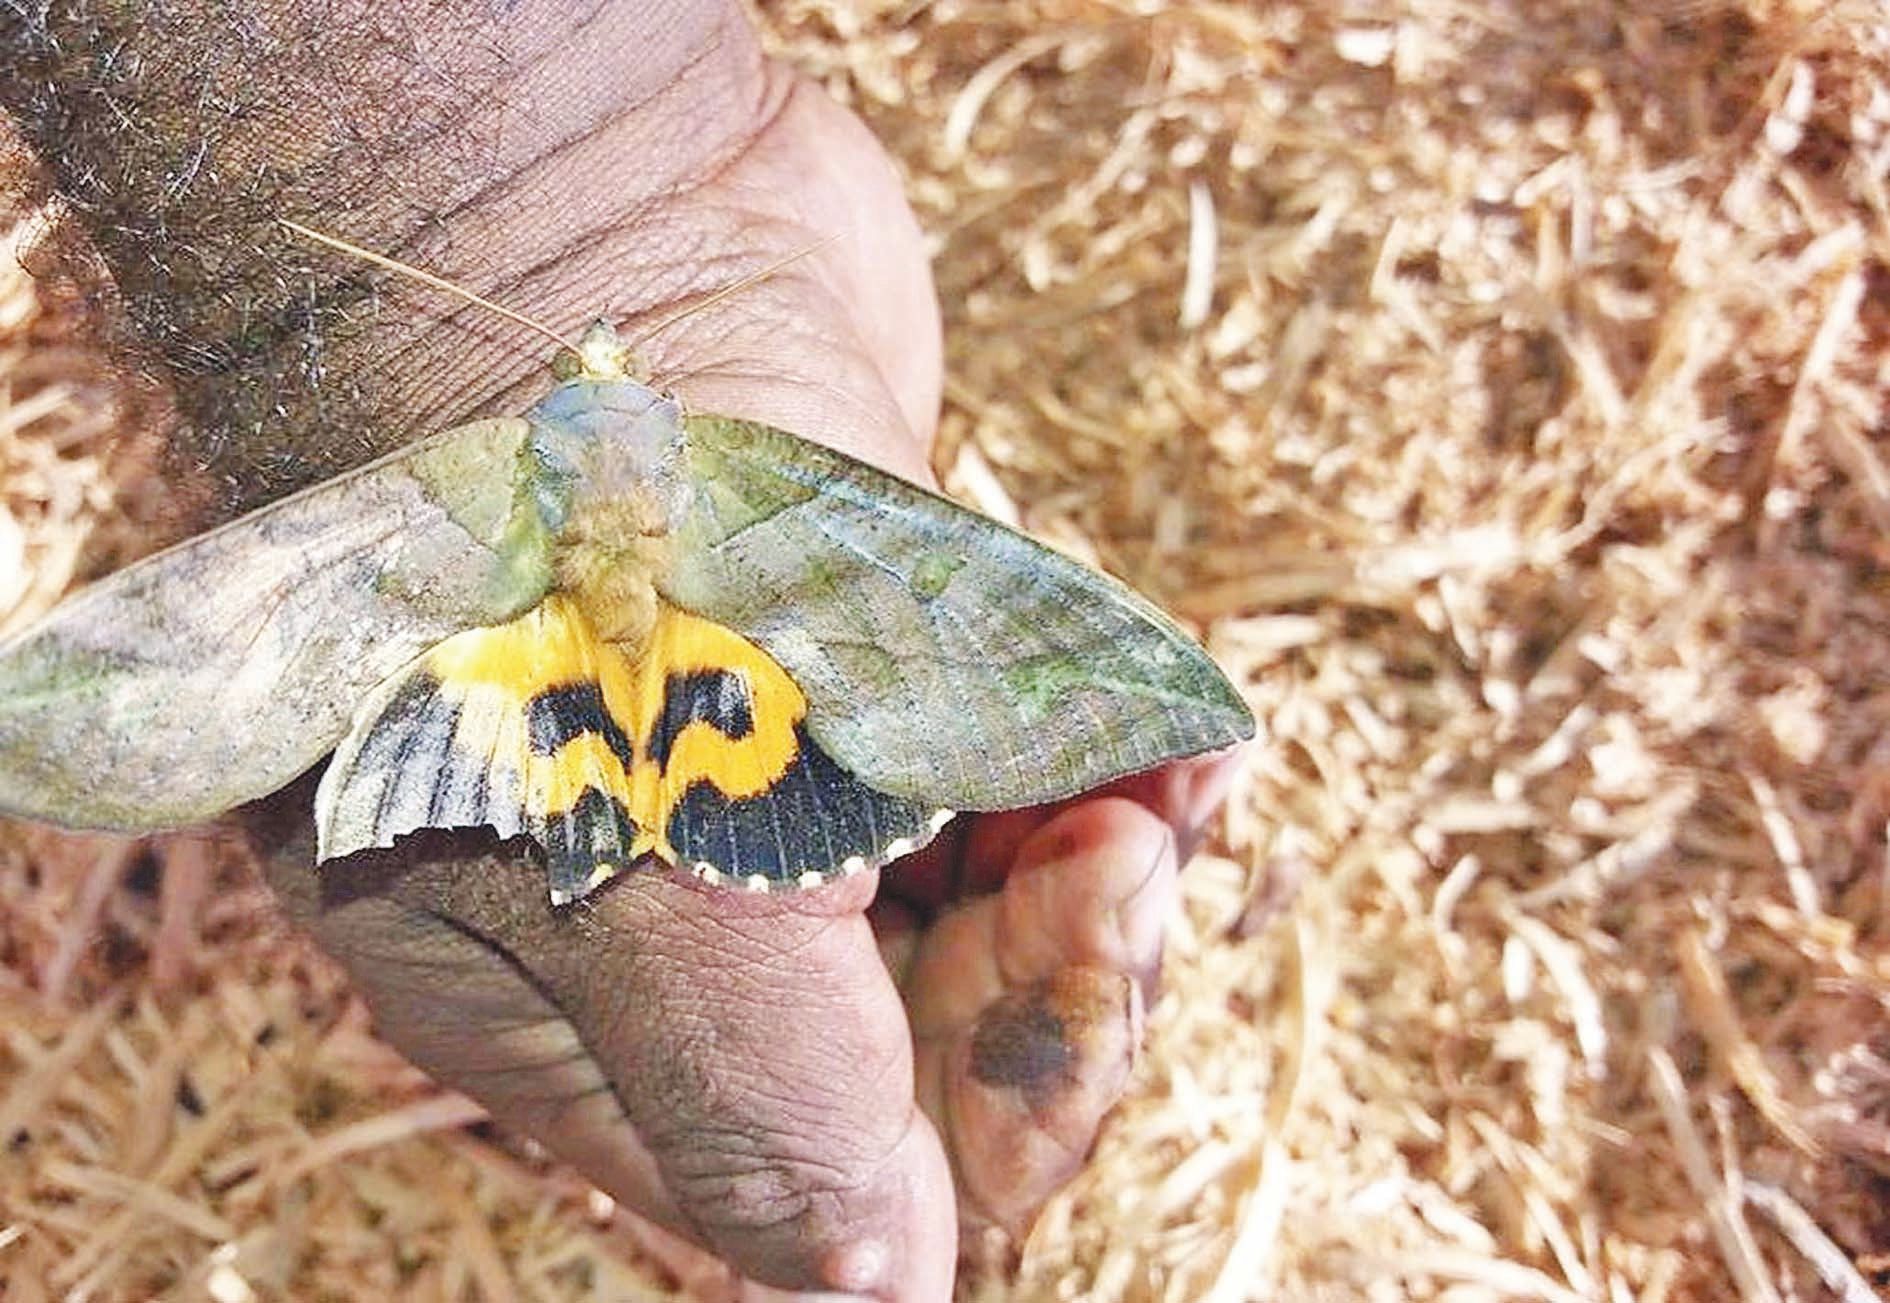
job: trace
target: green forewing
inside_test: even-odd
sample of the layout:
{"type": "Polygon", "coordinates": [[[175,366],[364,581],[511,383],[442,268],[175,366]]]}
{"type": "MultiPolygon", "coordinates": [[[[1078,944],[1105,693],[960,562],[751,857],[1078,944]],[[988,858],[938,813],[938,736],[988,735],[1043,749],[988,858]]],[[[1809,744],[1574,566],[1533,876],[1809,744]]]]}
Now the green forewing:
{"type": "Polygon", "coordinates": [[[430,646],[465,628],[506,620],[537,603],[550,584],[549,542],[530,492],[535,483],[525,420],[501,419],[458,427],[116,572],[0,646],[0,811],[75,826],[140,831],[197,822],[285,785],[338,743],[357,704],[375,685],[430,646]]]}
{"type": "Polygon", "coordinates": [[[678,605],[732,627],[761,645],[795,680],[809,700],[808,728],[825,750],[862,781],[885,792],[968,810],[1009,808],[1059,799],[1171,759],[1217,748],[1252,736],[1253,718],[1210,658],[1160,611],[1117,582],[949,501],[824,447],[760,424],[700,415],[686,420],[686,450],[694,500],[678,534],[665,594],[678,605]]]}

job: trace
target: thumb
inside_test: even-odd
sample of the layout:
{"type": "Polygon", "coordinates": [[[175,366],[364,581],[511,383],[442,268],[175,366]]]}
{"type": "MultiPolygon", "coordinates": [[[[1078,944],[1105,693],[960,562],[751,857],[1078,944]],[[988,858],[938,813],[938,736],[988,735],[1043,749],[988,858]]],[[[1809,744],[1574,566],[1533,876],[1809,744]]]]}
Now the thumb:
{"type": "Polygon", "coordinates": [[[777,1287],[926,1303],[949,1298],[958,1237],[948,1167],[936,1134],[914,1103],[910,1031],[863,915],[877,875],[863,874],[814,892],[769,897],[718,891],[668,878],[633,876],[608,885],[577,908],[554,911],[544,903],[542,868],[528,857],[492,851],[489,836],[426,835],[316,871],[310,867],[306,811],[280,800],[252,820],[272,881],[298,920],[349,969],[375,1013],[378,1031],[428,1073],[484,1103],[500,1122],[532,1136],[630,1208],[708,1249],[751,1280],[777,1287]]]}

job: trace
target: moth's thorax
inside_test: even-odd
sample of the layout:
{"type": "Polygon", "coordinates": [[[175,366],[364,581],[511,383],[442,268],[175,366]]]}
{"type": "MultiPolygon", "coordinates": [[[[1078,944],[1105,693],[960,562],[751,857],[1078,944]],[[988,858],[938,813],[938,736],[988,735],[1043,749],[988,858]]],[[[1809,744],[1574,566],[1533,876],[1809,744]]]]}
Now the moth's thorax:
{"type": "Polygon", "coordinates": [[[663,498],[678,498],[681,492],[682,410],[677,400],[631,380],[575,379],[561,384],[526,415],[532,429],[532,446],[546,473],[559,479],[573,502],[598,497],[613,498],[630,486],[642,487],[663,498]]]}
{"type": "Polygon", "coordinates": [[[577,379],[562,384],[528,414],[539,477],[541,510],[554,538],[554,587],[573,596],[602,637],[634,653],[648,637],[655,610],[655,585],[668,563],[668,536],[681,517],[688,491],[683,475],[682,412],[675,400],[630,380],[577,379]]]}

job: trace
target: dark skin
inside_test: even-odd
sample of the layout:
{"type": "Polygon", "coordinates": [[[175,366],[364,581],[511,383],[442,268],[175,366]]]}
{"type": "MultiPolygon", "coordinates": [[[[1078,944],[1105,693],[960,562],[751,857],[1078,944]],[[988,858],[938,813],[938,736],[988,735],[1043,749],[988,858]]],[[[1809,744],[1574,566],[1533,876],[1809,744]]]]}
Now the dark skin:
{"type": "MultiPolygon", "coordinates": [[[[647,361],[692,407],[769,421],[924,482],[941,381],[937,311],[919,235],[889,164],[861,123],[759,52],[736,7],[716,0],[609,6],[581,18],[533,0],[508,11],[192,0],[149,22],[56,16],[49,31],[0,12],[0,49],[26,72],[0,92],[123,287],[141,363],[166,375],[184,420],[173,458],[228,513],[467,416],[520,410],[548,384],[539,340],[408,287],[363,298],[364,272],[337,255],[292,244],[269,220],[288,215],[415,262],[571,334],[600,314],[637,333],[751,272],[813,247],[780,273],[645,340],[647,361]]],[[[914,862],[803,893],[752,898],[652,872],[616,881],[576,908],[551,911],[537,860],[478,833],[430,834],[392,851],[312,871],[307,790],[290,791],[246,818],[289,910],[352,972],[390,1042],[635,1209],[770,1287],[920,1301],[948,1298],[961,1226],[1017,1230],[1078,1166],[1127,1078],[1182,854],[1220,801],[1228,763],[1190,761],[1053,809],[962,819],[914,862]]]]}

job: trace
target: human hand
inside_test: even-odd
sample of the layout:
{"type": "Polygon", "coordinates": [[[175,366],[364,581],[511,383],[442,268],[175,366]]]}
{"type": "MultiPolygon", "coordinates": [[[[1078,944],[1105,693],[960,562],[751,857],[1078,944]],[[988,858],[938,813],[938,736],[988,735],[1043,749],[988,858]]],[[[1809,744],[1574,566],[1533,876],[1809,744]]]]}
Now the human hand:
{"type": "MultiPolygon", "coordinates": [[[[569,1161],[626,1204],[771,1285],[919,1300],[947,1297],[955,1252],[954,1184],[967,1216],[1017,1229],[1076,1165],[1125,1080],[1184,841],[1217,803],[1224,762],[1179,766],[1055,809],[963,820],[913,863],[888,870],[879,904],[872,873],[800,895],[754,897],[651,875],[614,883],[574,910],[547,910],[539,866],[477,834],[430,835],[314,873],[305,790],[266,804],[250,821],[282,898],[361,984],[384,1034],[415,1061],[569,1161]],[[890,938],[906,999],[881,963],[879,939],[890,938]]],[[[253,116],[176,141],[178,158],[211,144],[211,168],[244,202],[187,193],[183,226],[200,253],[253,234],[275,210],[413,258],[561,328],[600,314],[629,323],[628,332],[786,255],[836,237],[775,276],[649,340],[649,362],[695,408],[769,421],[921,480],[940,386],[937,320],[919,237],[888,165],[859,123],[761,58],[734,7],[699,3],[604,9],[578,29],[553,7],[415,29],[413,51],[380,48],[404,6],[358,14],[365,55],[427,72],[420,79],[376,78],[333,50],[296,52],[298,40],[348,40],[348,15],[278,6],[253,17],[291,53],[253,116]],[[245,187],[263,161],[290,178],[265,196],[245,187]]],[[[362,429],[420,434],[477,411],[516,410],[543,381],[538,346],[413,291],[389,291],[408,322],[326,331],[318,403],[287,403],[308,474],[368,451],[362,429]]],[[[122,280],[169,300],[156,345],[174,361],[228,335],[227,282],[192,285],[174,256],[164,279],[101,231],[122,280]]],[[[182,455],[245,470],[257,453],[206,453],[245,422],[230,377],[183,374],[177,384],[192,425],[182,455]]],[[[297,381],[301,337],[286,328],[256,358],[275,386],[297,381]]],[[[337,282],[359,274],[325,253],[275,250],[272,273],[289,257],[337,282]]],[[[197,67],[204,31],[137,36],[197,67]]],[[[66,184],[82,187],[78,157],[70,140],[48,151],[66,184]]],[[[268,303],[271,277],[259,272],[240,285],[250,303],[268,303]]],[[[160,105],[181,86],[158,80],[147,92],[160,105]]]]}

